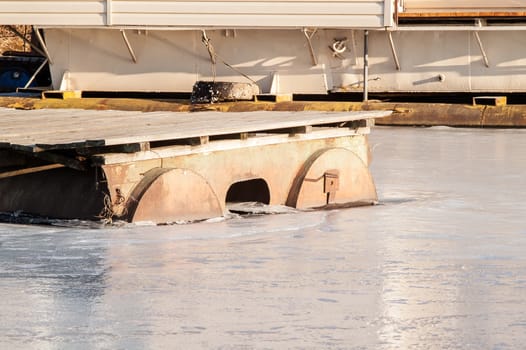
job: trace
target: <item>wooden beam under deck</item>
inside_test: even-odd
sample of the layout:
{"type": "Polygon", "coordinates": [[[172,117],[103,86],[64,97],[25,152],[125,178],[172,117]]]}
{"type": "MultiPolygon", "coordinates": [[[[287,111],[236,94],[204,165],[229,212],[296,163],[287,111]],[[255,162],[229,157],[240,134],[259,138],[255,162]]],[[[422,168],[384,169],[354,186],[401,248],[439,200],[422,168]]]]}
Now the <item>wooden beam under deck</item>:
{"type": "Polygon", "coordinates": [[[178,145],[159,147],[151,150],[133,153],[114,153],[94,154],[91,159],[94,166],[98,166],[158,159],[177,157],[226,151],[252,147],[259,147],[284,143],[291,143],[305,141],[312,141],[329,138],[350,137],[369,133],[370,127],[362,127],[354,129],[345,127],[331,128],[308,128],[312,130],[307,133],[278,134],[258,135],[253,135],[246,138],[241,137],[237,139],[222,139],[213,141],[209,143],[189,145],[178,145]]]}
{"type": "Polygon", "coordinates": [[[48,165],[40,166],[27,168],[11,171],[4,172],[0,172],[0,179],[8,178],[18,176],[34,173],[39,172],[41,172],[53,169],[62,168],[65,166],[61,164],[50,164],[48,165]]]}

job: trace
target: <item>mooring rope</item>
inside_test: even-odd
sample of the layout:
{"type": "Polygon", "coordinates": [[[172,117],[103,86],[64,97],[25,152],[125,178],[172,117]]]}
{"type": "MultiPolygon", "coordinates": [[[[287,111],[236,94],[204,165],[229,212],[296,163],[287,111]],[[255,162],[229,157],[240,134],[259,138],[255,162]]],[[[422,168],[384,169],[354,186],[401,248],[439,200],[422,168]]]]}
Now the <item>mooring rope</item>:
{"type": "Polygon", "coordinates": [[[254,84],[257,84],[256,81],[251,78],[247,75],[231,65],[224,60],[216,51],[211,42],[211,40],[207,35],[205,30],[202,30],[202,36],[201,40],[207,49],[210,56],[210,59],[212,63],[213,80],[215,83],[216,75],[216,68],[217,58],[226,66],[247,79],[254,84]]]}

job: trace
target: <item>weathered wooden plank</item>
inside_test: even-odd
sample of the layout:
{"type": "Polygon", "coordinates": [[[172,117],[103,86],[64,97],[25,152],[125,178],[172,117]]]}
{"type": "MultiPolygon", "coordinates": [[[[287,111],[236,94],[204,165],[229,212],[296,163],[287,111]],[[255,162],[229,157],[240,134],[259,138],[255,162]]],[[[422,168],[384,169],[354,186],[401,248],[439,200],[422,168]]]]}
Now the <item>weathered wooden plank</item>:
{"type": "MultiPolygon", "coordinates": [[[[353,119],[349,115],[346,117],[342,115],[339,116],[335,115],[325,118],[302,119],[301,115],[305,112],[295,114],[292,112],[287,119],[275,121],[262,118],[266,112],[253,112],[256,114],[264,114],[259,116],[251,113],[241,113],[234,118],[229,115],[239,113],[229,113],[228,119],[204,120],[204,124],[198,121],[181,124],[182,129],[172,131],[168,130],[162,126],[153,126],[147,129],[150,133],[150,137],[160,140],[181,139],[203,136],[226,135],[235,133],[252,132],[260,132],[269,131],[280,129],[287,129],[306,125],[319,125],[336,123],[347,121],[342,119],[351,118],[351,120],[364,119],[368,118],[361,118],[353,119]],[[242,115],[250,115],[245,119],[242,115]]],[[[105,139],[106,145],[119,144],[126,140],[132,139],[135,143],[143,139],[144,135],[137,134],[133,136],[120,132],[113,134],[113,137],[105,139]]],[[[368,113],[366,112],[361,116],[365,117],[368,113]]],[[[283,114],[279,112],[274,112],[279,115],[283,114]]],[[[284,112],[283,116],[290,113],[284,112]]],[[[382,116],[380,111],[379,117],[382,116]]]]}
{"type": "MultiPolygon", "coordinates": [[[[179,126],[178,122],[174,122],[172,114],[168,118],[164,115],[147,114],[148,119],[155,116],[155,123],[144,122],[131,124],[129,123],[124,123],[121,119],[115,129],[111,129],[111,135],[116,135],[125,136],[129,134],[129,130],[135,126],[141,129],[146,129],[150,132],[158,132],[160,128],[165,133],[165,125],[170,126],[179,126]],[[125,129],[122,128],[126,125],[125,129]]],[[[203,127],[202,120],[198,119],[194,121],[193,117],[189,120],[187,119],[182,125],[186,131],[195,131],[202,130],[198,133],[206,133],[210,131],[208,129],[203,131],[203,127]]],[[[106,126],[99,128],[93,125],[89,134],[100,136],[108,133],[106,126]],[[103,130],[105,132],[98,133],[103,130]]],[[[60,132],[62,128],[69,132],[65,135],[66,139],[71,139],[74,135],[70,132],[71,130],[66,128],[67,125],[63,126],[58,125],[58,130],[52,130],[50,131],[60,132]]],[[[252,122],[249,120],[242,121],[248,126],[252,122]]],[[[78,130],[77,134],[82,134],[85,130],[78,130]]],[[[226,119],[226,121],[230,126],[232,121],[226,119]]],[[[26,137],[29,135],[25,134],[28,130],[24,130],[24,136],[26,137]]],[[[187,136],[190,137],[196,136],[195,134],[187,136]]],[[[219,122],[223,123],[222,117],[219,122]]],[[[273,127],[273,125],[269,125],[269,127],[273,127]]],[[[180,136],[184,138],[184,135],[180,136]]]]}
{"type": "Polygon", "coordinates": [[[25,143],[21,143],[17,144],[14,143],[10,144],[9,149],[29,153],[41,152],[50,150],[54,150],[63,149],[61,150],[69,149],[73,149],[93,147],[101,147],[105,146],[104,140],[92,140],[76,141],[70,142],[66,144],[58,144],[52,145],[55,147],[49,147],[48,144],[39,145],[32,140],[25,143]]]}
{"type": "Polygon", "coordinates": [[[47,165],[41,166],[28,168],[0,173],[0,179],[8,178],[37,172],[40,172],[53,169],[59,168],[63,168],[65,166],[61,164],[49,164],[51,165],[47,165]]]}
{"type": "Polygon", "coordinates": [[[136,112],[134,117],[133,112],[124,114],[120,114],[113,111],[109,113],[98,112],[87,117],[85,111],[76,111],[71,114],[54,111],[53,113],[48,113],[44,110],[43,114],[30,113],[24,116],[20,114],[13,116],[6,116],[0,111],[3,123],[1,132],[4,137],[8,135],[30,135],[47,134],[56,131],[61,133],[72,132],[82,132],[82,130],[89,130],[106,129],[114,127],[121,128],[128,123],[132,123],[136,120],[144,119],[144,113],[136,112]],[[33,125],[40,123],[46,127],[42,129],[36,130],[33,125]],[[31,123],[25,123],[21,118],[31,120],[31,123]]]}
{"type": "Polygon", "coordinates": [[[104,122],[92,122],[100,119],[99,111],[80,111],[56,110],[51,114],[46,114],[48,118],[43,118],[32,111],[17,111],[18,116],[14,118],[2,118],[0,113],[0,142],[15,148],[38,151],[42,149],[66,149],[101,146],[108,146],[181,139],[198,138],[204,136],[212,136],[247,133],[337,123],[363,119],[378,118],[389,115],[390,111],[336,112],[259,112],[237,113],[204,112],[194,113],[168,112],[143,113],[116,111],[104,114],[104,122]],[[9,132],[1,132],[9,128],[9,132]]]}

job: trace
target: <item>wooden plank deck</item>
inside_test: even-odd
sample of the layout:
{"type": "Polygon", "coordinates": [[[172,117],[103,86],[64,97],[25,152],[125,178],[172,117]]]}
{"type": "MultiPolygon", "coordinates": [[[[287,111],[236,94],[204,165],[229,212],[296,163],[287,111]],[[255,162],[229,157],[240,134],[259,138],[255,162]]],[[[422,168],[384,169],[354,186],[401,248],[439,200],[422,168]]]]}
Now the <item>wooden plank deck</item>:
{"type": "Polygon", "coordinates": [[[0,147],[35,152],[50,150],[125,145],[130,144],[187,139],[245,133],[266,132],[274,130],[348,122],[352,121],[379,118],[390,115],[391,111],[329,112],[242,112],[238,113],[204,112],[191,113],[181,112],[147,112],[72,110],[24,110],[0,109],[0,147]]]}
{"type": "Polygon", "coordinates": [[[526,16],[526,3],[522,0],[487,0],[483,1],[477,0],[404,0],[404,11],[398,13],[399,18],[463,18],[522,17],[526,16]]]}

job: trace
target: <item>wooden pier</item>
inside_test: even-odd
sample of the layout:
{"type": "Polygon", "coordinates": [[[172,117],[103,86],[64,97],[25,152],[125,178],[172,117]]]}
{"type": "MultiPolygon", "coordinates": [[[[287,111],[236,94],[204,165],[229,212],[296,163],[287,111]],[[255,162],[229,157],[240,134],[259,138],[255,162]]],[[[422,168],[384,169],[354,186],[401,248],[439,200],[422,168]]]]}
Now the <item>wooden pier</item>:
{"type": "Polygon", "coordinates": [[[150,221],[157,223],[205,219],[225,215],[228,202],[242,202],[255,201],[267,204],[279,204],[299,208],[313,208],[336,205],[371,204],[377,200],[374,184],[368,169],[369,159],[367,136],[372,120],[390,115],[389,111],[343,112],[254,112],[236,113],[202,112],[195,113],[64,110],[28,110],[0,109],[0,212],[23,212],[56,218],[109,219],[122,219],[133,222],[150,221]]]}

